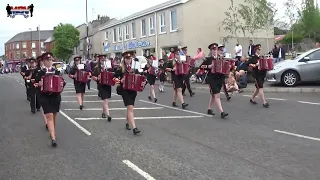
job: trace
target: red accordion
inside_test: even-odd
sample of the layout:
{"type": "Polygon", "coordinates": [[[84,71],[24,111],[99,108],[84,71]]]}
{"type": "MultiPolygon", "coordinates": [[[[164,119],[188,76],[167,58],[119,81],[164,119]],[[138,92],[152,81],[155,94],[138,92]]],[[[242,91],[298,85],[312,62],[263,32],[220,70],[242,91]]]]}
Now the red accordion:
{"type": "Polygon", "coordinates": [[[77,70],[76,75],[75,77],[76,81],[86,83],[89,79],[89,73],[85,71],[79,70],[77,70]]]}
{"type": "Polygon", "coordinates": [[[189,72],[189,64],[185,63],[176,63],[176,67],[175,74],[178,75],[187,75],[189,72]]]}
{"type": "Polygon", "coordinates": [[[263,59],[259,59],[258,62],[258,69],[262,71],[266,71],[273,70],[274,66],[273,68],[273,62],[271,58],[265,58],[263,59]]]}
{"type": "Polygon", "coordinates": [[[213,60],[212,62],[211,73],[218,74],[223,74],[228,75],[230,72],[230,63],[228,61],[224,60],[213,60]]]}
{"type": "Polygon", "coordinates": [[[141,92],[142,92],[145,86],[146,79],[145,76],[140,75],[138,74],[126,73],[124,76],[124,78],[123,89],[136,91],[141,92]]]}
{"type": "Polygon", "coordinates": [[[41,92],[48,93],[61,93],[63,90],[64,83],[64,79],[60,76],[56,75],[45,75],[47,76],[43,76],[41,80],[42,81],[41,92]]]}
{"type": "Polygon", "coordinates": [[[152,75],[155,75],[156,71],[155,72],[156,69],[152,66],[148,69],[148,73],[152,75]]]}
{"type": "Polygon", "coordinates": [[[100,84],[113,86],[115,85],[115,81],[113,80],[114,76],[114,73],[112,72],[106,71],[102,71],[100,74],[100,78],[99,82],[100,84]]]}
{"type": "Polygon", "coordinates": [[[229,61],[230,65],[230,69],[232,72],[235,68],[235,61],[231,60],[232,61],[229,61]]]}
{"type": "Polygon", "coordinates": [[[163,70],[159,68],[159,69],[157,73],[157,77],[160,77],[163,72],[163,70]]]}
{"type": "Polygon", "coordinates": [[[190,67],[194,67],[195,65],[195,59],[194,59],[189,56],[187,58],[187,60],[186,60],[190,67]]]}

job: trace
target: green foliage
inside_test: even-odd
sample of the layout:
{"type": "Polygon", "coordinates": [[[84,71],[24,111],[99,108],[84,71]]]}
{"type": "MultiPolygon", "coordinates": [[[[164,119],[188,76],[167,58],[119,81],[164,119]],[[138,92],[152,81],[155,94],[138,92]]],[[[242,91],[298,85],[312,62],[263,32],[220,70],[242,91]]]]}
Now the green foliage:
{"type": "Polygon", "coordinates": [[[300,43],[304,38],[304,36],[300,34],[295,34],[294,32],[293,37],[291,33],[288,33],[281,41],[281,43],[286,44],[290,44],[292,43],[292,39],[293,39],[293,43],[300,43]]]}
{"type": "Polygon", "coordinates": [[[54,30],[53,37],[55,41],[55,47],[53,50],[54,55],[58,58],[62,59],[62,60],[66,61],[72,56],[73,52],[73,48],[79,45],[80,42],[79,37],[80,34],[78,30],[71,24],[64,24],[60,23],[54,30]]]}
{"type": "Polygon", "coordinates": [[[283,35],[288,33],[290,31],[286,30],[276,27],[274,27],[274,35],[283,35]]]}

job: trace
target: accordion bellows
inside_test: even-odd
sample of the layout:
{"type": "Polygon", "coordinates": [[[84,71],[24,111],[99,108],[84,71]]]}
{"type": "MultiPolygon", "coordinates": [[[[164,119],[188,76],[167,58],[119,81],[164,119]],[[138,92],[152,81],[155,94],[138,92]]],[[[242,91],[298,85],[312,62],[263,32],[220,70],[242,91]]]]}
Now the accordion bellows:
{"type": "Polygon", "coordinates": [[[100,78],[99,82],[100,84],[113,86],[115,85],[115,81],[113,80],[114,76],[114,73],[112,72],[106,71],[102,71],[100,74],[100,78]]]}
{"type": "Polygon", "coordinates": [[[189,72],[189,64],[185,63],[176,63],[176,67],[175,72],[176,75],[187,75],[189,72]]]}
{"type": "Polygon", "coordinates": [[[216,74],[223,74],[228,75],[230,72],[230,67],[231,69],[230,63],[229,61],[223,60],[213,60],[212,62],[211,73],[216,74]]]}
{"type": "Polygon", "coordinates": [[[138,74],[126,73],[123,78],[124,78],[123,89],[135,91],[142,92],[144,89],[146,80],[145,76],[140,75],[138,74]]]}
{"type": "Polygon", "coordinates": [[[43,76],[41,80],[42,81],[41,92],[48,93],[61,93],[63,90],[64,84],[64,80],[61,76],[55,75],[45,75],[47,76],[43,76]]]}
{"type": "Polygon", "coordinates": [[[273,65],[273,60],[270,58],[266,58],[264,59],[259,59],[258,62],[258,69],[262,71],[266,71],[273,70],[274,66],[273,65]]]}
{"type": "Polygon", "coordinates": [[[85,71],[81,70],[77,70],[76,75],[75,77],[76,81],[85,83],[88,82],[89,78],[89,73],[85,71]]]}

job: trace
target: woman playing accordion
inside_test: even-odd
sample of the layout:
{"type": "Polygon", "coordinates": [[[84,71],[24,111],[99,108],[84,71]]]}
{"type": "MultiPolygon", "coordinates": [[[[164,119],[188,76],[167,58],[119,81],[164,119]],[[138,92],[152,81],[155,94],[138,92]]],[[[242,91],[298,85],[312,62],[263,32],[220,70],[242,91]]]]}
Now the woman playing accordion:
{"type": "Polygon", "coordinates": [[[148,99],[151,100],[153,99],[155,103],[157,102],[157,98],[156,97],[154,85],[155,85],[156,77],[156,69],[157,68],[153,67],[153,61],[155,61],[151,58],[154,56],[150,55],[148,56],[147,57],[147,63],[143,69],[145,75],[146,75],[149,86],[150,84],[150,89],[148,99]]]}
{"type": "Polygon", "coordinates": [[[131,66],[135,65],[135,61],[132,56],[131,52],[126,52],[122,54],[123,58],[120,67],[116,70],[114,75],[115,79],[114,79],[117,83],[121,84],[117,87],[117,93],[122,96],[124,104],[127,108],[127,119],[126,128],[127,130],[131,130],[130,126],[131,127],[133,128],[133,132],[135,135],[141,132],[139,131],[137,127],[136,127],[134,119],[134,112],[133,112],[135,101],[137,95],[137,91],[141,91],[145,85],[146,84],[144,76],[138,75],[140,74],[138,70],[131,66]],[[135,76],[134,80],[130,78],[134,76],[135,76]]]}
{"type": "Polygon", "coordinates": [[[47,52],[42,55],[42,60],[43,58],[45,68],[40,71],[37,75],[36,79],[35,80],[35,87],[41,87],[40,103],[41,103],[47,122],[48,127],[51,139],[52,139],[51,145],[55,147],[57,146],[55,130],[56,120],[57,113],[58,113],[60,109],[61,97],[61,93],[66,83],[62,77],[60,72],[52,67],[53,54],[51,52],[47,52]]]}
{"type": "Polygon", "coordinates": [[[98,55],[99,59],[96,65],[93,70],[92,79],[97,82],[97,85],[100,96],[103,102],[103,107],[102,118],[107,118],[110,123],[112,119],[110,115],[108,101],[111,97],[111,92],[112,90],[111,85],[114,85],[113,78],[113,71],[112,67],[111,62],[107,63],[106,60],[106,56],[104,55],[98,55]],[[107,79],[109,75],[109,81],[108,79],[104,80],[106,77],[107,79]]]}
{"type": "Polygon", "coordinates": [[[79,102],[79,106],[80,110],[82,110],[84,106],[83,104],[84,100],[84,95],[86,87],[86,85],[89,79],[88,80],[89,73],[85,71],[85,64],[81,64],[81,60],[82,58],[81,56],[77,56],[75,57],[74,58],[74,64],[70,71],[69,76],[71,78],[74,80],[74,85],[76,93],[78,104],[79,102]],[[82,66],[84,67],[81,67],[82,66]]]}
{"type": "Polygon", "coordinates": [[[223,110],[220,97],[220,91],[222,87],[225,82],[225,75],[223,74],[216,73],[212,72],[212,68],[213,61],[217,60],[218,56],[218,44],[216,43],[211,43],[208,48],[210,49],[210,57],[207,57],[200,67],[206,69],[208,72],[206,82],[209,86],[210,90],[210,94],[211,94],[209,103],[207,113],[211,115],[215,115],[212,109],[213,104],[216,103],[217,106],[221,114],[220,114],[222,119],[229,115],[223,110]]]}

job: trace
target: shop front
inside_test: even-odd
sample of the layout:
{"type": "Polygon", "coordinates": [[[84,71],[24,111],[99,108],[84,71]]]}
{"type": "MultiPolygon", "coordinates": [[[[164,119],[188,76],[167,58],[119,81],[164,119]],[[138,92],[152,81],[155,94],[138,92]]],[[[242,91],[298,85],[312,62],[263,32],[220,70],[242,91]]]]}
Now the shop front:
{"type": "Polygon", "coordinates": [[[145,57],[150,55],[154,55],[155,57],[156,53],[154,52],[156,52],[155,48],[151,48],[149,49],[142,49],[142,53],[144,57],[145,55],[145,57]]]}
{"type": "Polygon", "coordinates": [[[153,52],[154,54],[155,50],[154,45],[149,41],[131,41],[127,42],[119,43],[117,44],[109,46],[111,47],[105,48],[105,52],[107,53],[108,52],[115,55],[117,57],[121,56],[122,52],[129,51],[135,52],[137,56],[143,56],[145,51],[143,50],[150,50],[147,52],[153,52]]]}

